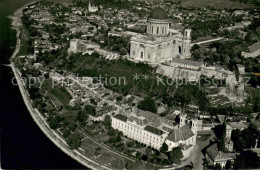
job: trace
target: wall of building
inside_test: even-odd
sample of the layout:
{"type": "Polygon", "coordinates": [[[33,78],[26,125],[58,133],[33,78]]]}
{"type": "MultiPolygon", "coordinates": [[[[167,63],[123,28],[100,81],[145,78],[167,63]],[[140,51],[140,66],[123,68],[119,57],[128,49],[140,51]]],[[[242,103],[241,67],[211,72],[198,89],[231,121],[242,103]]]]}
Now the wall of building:
{"type": "Polygon", "coordinates": [[[130,138],[153,148],[160,150],[160,149],[162,145],[165,140],[166,136],[164,135],[160,136],[149,132],[145,130],[144,131],[144,127],[129,122],[125,122],[113,117],[112,115],[111,120],[111,125],[114,129],[118,129],[118,130],[123,132],[123,134],[129,138],[130,138]]]}

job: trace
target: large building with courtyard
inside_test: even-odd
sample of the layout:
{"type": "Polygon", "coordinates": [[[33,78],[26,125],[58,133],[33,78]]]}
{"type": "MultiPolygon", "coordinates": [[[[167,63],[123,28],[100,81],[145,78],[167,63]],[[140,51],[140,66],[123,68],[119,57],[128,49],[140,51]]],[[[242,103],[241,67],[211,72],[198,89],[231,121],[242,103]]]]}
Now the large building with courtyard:
{"type": "Polygon", "coordinates": [[[164,9],[160,8],[156,8],[152,10],[149,20],[147,21],[147,25],[146,34],[141,34],[131,37],[130,44],[130,60],[145,62],[153,64],[161,63],[167,61],[171,61],[172,57],[185,58],[189,58],[191,55],[190,51],[191,47],[191,29],[185,29],[183,34],[175,30],[170,29],[170,22],[171,22],[168,18],[167,13],[164,9]]]}
{"type": "Polygon", "coordinates": [[[191,152],[193,148],[196,144],[196,138],[197,134],[196,125],[192,125],[197,122],[186,121],[186,114],[180,114],[179,117],[180,120],[177,124],[175,121],[167,119],[168,118],[161,117],[156,114],[146,111],[141,110],[133,107],[130,111],[125,111],[119,114],[111,116],[111,124],[113,128],[123,132],[123,134],[129,138],[158,150],[161,148],[163,143],[166,143],[168,146],[168,151],[172,150],[172,148],[180,146],[182,150],[184,157],[185,158],[189,157],[191,152]]]}

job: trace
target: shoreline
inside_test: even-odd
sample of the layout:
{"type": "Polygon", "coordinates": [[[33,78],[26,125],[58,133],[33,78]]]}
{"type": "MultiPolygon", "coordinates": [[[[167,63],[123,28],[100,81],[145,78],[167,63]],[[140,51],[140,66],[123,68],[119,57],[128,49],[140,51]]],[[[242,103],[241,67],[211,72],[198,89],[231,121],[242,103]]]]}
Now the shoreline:
{"type": "Polygon", "coordinates": [[[88,168],[95,169],[110,169],[110,168],[102,166],[101,166],[96,162],[90,159],[84,155],[75,150],[71,150],[67,145],[65,140],[53,130],[49,128],[49,127],[45,119],[41,114],[40,112],[33,108],[30,97],[29,97],[28,93],[23,85],[22,85],[20,76],[19,71],[15,66],[13,60],[19,52],[21,44],[20,34],[21,32],[20,28],[22,25],[21,21],[22,11],[24,8],[30,4],[37,2],[35,1],[34,1],[27,4],[26,4],[21,8],[16,11],[13,15],[8,17],[8,18],[12,19],[11,29],[17,30],[16,31],[16,42],[15,49],[12,55],[9,60],[10,62],[10,66],[18,83],[19,90],[21,94],[26,107],[34,121],[44,134],[60,149],[70,157],[78,162],[88,168]]]}

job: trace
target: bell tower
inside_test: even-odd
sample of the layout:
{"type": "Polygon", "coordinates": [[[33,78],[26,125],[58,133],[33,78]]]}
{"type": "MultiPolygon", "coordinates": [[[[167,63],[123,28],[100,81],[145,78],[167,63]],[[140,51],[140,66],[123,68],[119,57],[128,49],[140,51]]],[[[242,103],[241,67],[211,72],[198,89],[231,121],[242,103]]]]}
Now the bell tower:
{"type": "Polygon", "coordinates": [[[189,29],[185,29],[184,32],[183,38],[183,42],[182,47],[183,45],[182,55],[186,58],[191,56],[190,49],[191,51],[191,31],[193,30],[189,29]]]}
{"type": "Polygon", "coordinates": [[[186,123],[186,114],[181,113],[180,115],[180,119],[179,126],[180,127],[184,126],[186,123]]]}

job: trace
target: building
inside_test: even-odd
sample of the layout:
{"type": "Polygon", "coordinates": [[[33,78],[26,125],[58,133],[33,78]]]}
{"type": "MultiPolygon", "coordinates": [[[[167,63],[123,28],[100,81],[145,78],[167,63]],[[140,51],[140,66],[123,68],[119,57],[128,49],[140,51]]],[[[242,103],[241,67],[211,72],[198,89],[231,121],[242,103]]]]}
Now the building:
{"type": "Polygon", "coordinates": [[[167,17],[167,13],[164,9],[160,8],[155,8],[151,13],[150,18],[147,23],[146,34],[133,36],[130,41],[130,60],[145,62],[153,64],[160,63],[167,61],[171,61],[173,57],[177,57],[188,58],[191,56],[190,52],[191,46],[191,29],[184,29],[184,35],[179,32],[177,33],[170,33],[169,29],[170,25],[170,21],[167,17]]]}
{"type": "Polygon", "coordinates": [[[250,57],[254,58],[258,56],[260,56],[260,42],[258,42],[248,47],[249,52],[241,52],[241,56],[244,56],[246,58],[250,58],[250,57]]]}
{"type": "Polygon", "coordinates": [[[91,5],[91,4],[90,0],[89,0],[88,11],[91,13],[98,11],[98,7],[96,6],[91,5]]]}
{"type": "Polygon", "coordinates": [[[248,127],[248,124],[244,122],[228,122],[226,125],[226,136],[227,138],[231,138],[231,136],[232,130],[233,130],[237,129],[242,130],[248,127]]]}
{"type": "Polygon", "coordinates": [[[96,49],[99,49],[100,48],[99,44],[94,43],[86,40],[75,39],[71,39],[70,42],[70,46],[69,50],[74,53],[81,52],[85,52],[92,51],[96,49]]]}
{"type": "Polygon", "coordinates": [[[216,165],[218,162],[222,168],[224,168],[227,162],[227,161],[231,161],[233,162],[235,158],[236,154],[234,153],[224,153],[218,149],[218,145],[219,144],[215,143],[213,144],[206,149],[205,157],[208,161],[210,165],[216,165]]]}
{"type": "Polygon", "coordinates": [[[199,70],[200,68],[205,67],[204,63],[202,62],[195,61],[183,59],[181,59],[173,57],[171,61],[170,65],[176,67],[190,69],[195,70],[199,70]]]}
{"type": "Polygon", "coordinates": [[[181,146],[184,157],[188,157],[193,148],[196,144],[196,133],[193,133],[189,122],[186,121],[186,114],[180,114],[180,120],[179,125],[172,121],[153,113],[135,108],[132,108],[131,111],[125,111],[122,113],[111,116],[111,124],[113,128],[123,132],[124,135],[130,138],[153,148],[159,150],[164,142],[168,145],[169,152],[173,147],[181,146]]]}

